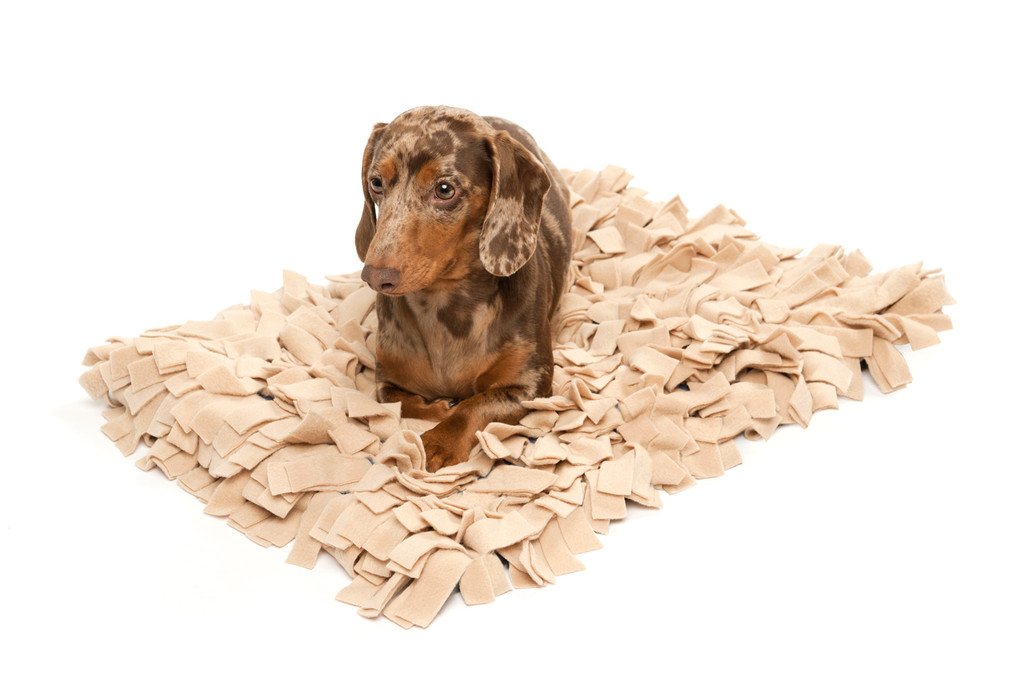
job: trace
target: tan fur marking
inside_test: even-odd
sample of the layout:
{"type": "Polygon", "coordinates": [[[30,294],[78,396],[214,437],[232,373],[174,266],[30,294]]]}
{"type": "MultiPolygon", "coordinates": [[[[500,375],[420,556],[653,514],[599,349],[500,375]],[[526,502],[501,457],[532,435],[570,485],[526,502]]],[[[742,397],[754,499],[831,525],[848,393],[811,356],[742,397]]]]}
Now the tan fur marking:
{"type": "Polygon", "coordinates": [[[524,340],[517,340],[506,345],[496,359],[477,378],[474,388],[476,392],[482,392],[494,387],[517,383],[520,379],[524,368],[531,354],[532,346],[524,340]]]}
{"type": "Polygon", "coordinates": [[[393,355],[383,348],[378,348],[378,363],[387,370],[386,380],[404,389],[424,395],[430,398],[439,398],[438,394],[430,395],[429,389],[437,385],[436,375],[427,358],[417,354],[403,355],[393,355]]]}
{"type": "Polygon", "coordinates": [[[439,165],[436,160],[431,160],[423,165],[416,175],[416,183],[421,186],[432,185],[432,184],[438,173],[439,165]]]}
{"type": "Polygon", "coordinates": [[[394,183],[397,174],[396,163],[393,157],[388,157],[381,160],[378,164],[378,169],[383,181],[387,185],[394,183]]]}

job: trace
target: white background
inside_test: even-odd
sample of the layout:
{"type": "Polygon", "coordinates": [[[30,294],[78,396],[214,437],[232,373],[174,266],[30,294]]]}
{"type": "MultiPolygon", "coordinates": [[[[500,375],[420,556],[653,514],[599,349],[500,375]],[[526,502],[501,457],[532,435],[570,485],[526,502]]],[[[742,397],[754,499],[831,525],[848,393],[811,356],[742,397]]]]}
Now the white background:
{"type": "Polygon", "coordinates": [[[677,6],[633,1],[612,4],[306,3],[3,2],[0,13],[0,216],[3,239],[3,345],[2,658],[8,681],[95,673],[105,680],[310,680],[316,678],[587,680],[627,675],[631,680],[1022,680],[1021,482],[1019,317],[1022,173],[1020,21],[994,4],[829,3],[677,6]],[[363,619],[333,596],[349,579],[326,554],[312,572],[284,563],[287,550],[261,549],[158,473],[135,469],[100,432],[102,401],[90,401],[77,382],[86,348],[152,327],[208,319],[258,289],[276,290],[286,267],[322,284],[324,275],[357,270],[352,234],[360,211],[359,160],[371,126],[416,105],[444,103],[508,118],[525,126],[563,169],[624,165],[657,201],[679,194],[695,216],[725,202],[769,243],[810,249],[820,242],[861,249],[879,271],[919,261],[946,273],[954,328],[936,346],[908,355],[914,383],[886,397],[866,378],[867,398],[815,414],[808,430],[785,426],[767,442],[740,442],[745,464],[672,497],[654,513],[636,507],[603,538],[604,549],[581,556],[588,568],[544,589],[512,591],[489,605],[467,608],[456,594],[427,631],[363,619]]]}

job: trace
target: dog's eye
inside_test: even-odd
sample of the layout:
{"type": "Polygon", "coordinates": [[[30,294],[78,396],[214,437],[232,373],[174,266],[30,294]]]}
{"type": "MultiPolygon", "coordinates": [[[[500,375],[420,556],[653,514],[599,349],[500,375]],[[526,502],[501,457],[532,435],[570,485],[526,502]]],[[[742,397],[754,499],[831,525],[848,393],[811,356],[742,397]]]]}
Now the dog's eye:
{"type": "Polygon", "coordinates": [[[381,178],[375,176],[370,179],[369,183],[370,187],[373,192],[379,193],[383,192],[383,182],[381,178]]]}
{"type": "Polygon", "coordinates": [[[449,200],[455,196],[455,188],[451,183],[445,182],[440,182],[435,187],[434,193],[437,198],[441,200],[449,200]]]}

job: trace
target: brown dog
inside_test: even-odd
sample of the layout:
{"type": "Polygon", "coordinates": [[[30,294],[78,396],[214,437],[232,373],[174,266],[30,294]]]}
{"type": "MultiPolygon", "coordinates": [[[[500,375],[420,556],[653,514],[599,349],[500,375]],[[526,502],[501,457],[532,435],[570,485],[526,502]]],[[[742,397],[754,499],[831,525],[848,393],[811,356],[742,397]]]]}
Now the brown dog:
{"type": "Polygon", "coordinates": [[[365,265],[361,276],[377,293],[378,322],[376,377],[378,401],[402,403],[402,415],[440,421],[422,435],[429,471],[465,461],[476,440],[475,433],[492,421],[516,423],[527,413],[520,401],[551,393],[553,367],[551,322],[567,284],[572,239],[568,188],[560,173],[528,133],[511,122],[449,107],[420,107],[402,113],[389,124],[375,124],[363,154],[362,171],[365,204],[355,237],[358,255],[365,265]]]}

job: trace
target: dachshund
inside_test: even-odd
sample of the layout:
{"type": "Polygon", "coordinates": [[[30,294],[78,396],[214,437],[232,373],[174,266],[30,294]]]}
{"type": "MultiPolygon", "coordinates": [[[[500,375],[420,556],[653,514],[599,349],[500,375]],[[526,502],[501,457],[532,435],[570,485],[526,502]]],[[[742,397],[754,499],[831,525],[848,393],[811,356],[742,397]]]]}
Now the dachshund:
{"type": "Polygon", "coordinates": [[[568,286],[572,244],[569,188],[559,171],[526,130],[506,120],[447,106],[426,106],[407,110],[388,123],[374,125],[362,157],[363,212],[355,234],[357,253],[364,266],[360,276],[377,293],[376,390],[380,402],[401,402],[401,416],[438,421],[421,435],[429,471],[466,461],[477,439],[475,433],[493,421],[515,424],[528,413],[522,401],[551,394],[553,369],[553,320],[568,286]]]}

